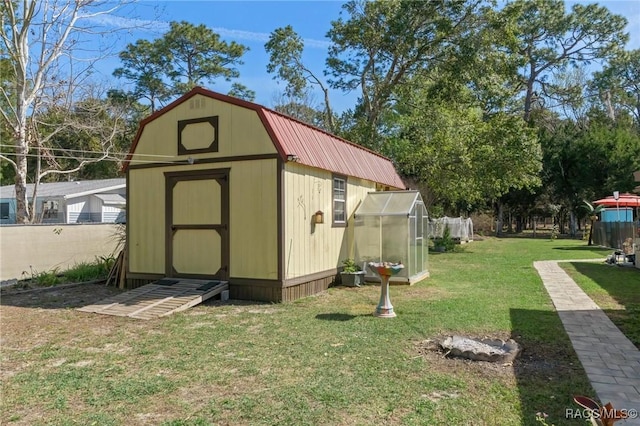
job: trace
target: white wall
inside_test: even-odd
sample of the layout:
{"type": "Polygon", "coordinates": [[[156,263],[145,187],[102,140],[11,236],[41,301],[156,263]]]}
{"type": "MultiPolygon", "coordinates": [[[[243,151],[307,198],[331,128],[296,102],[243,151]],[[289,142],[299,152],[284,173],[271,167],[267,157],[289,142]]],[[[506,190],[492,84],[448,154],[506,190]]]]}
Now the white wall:
{"type": "Polygon", "coordinates": [[[15,279],[29,278],[32,270],[36,272],[46,272],[57,268],[62,271],[82,262],[93,262],[99,256],[109,256],[116,250],[118,225],[109,224],[81,224],[77,225],[57,224],[44,224],[42,225],[6,225],[0,227],[0,281],[15,279]]]}

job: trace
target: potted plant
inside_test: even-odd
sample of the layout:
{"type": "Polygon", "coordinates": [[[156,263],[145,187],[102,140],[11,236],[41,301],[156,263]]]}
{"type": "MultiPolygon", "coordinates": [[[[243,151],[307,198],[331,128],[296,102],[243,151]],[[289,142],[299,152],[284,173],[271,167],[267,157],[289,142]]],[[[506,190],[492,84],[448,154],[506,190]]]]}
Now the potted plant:
{"type": "Polygon", "coordinates": [[[365,282],[364,281],[365,272],[357,265],[353,259],[349,258],[342,261],[343,267],[341,274],[340,272],[342,284],[346,286],[353,287],[358,287],[365,282]]]}
{"type": "Polygon", "coordinates": [[[434,238],[434,251],[437,252],[454,251],[455,243],[451,237],[449,226],[445,224],[442,237],[434,238]]]}

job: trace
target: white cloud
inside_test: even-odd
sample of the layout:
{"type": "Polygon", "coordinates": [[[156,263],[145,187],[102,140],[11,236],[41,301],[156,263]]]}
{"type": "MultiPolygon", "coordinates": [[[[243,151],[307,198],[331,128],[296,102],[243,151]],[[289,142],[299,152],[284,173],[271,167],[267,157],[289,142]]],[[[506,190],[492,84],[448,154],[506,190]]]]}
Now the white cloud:
{"type": "MultiPolygon", "coordinates": [[[[97,24],[119,29],[145,31],[155,33],[168,31],[170,27],[169,23],[164,21],[149,20],[130,18],[108,14],[87,18],[97,24]]],[[[264,43],[268,41],[270,34],[268,33],[247,31],[220,27],[213,27],[212,30],[225,38],[229,38],[238,41],[252,41],[264,43]]],[[[330,41],[306,38],[304,40],[305,47],[316,49],[325,49],[329,47],[330,41]]]]}
{"type": "Polygon", "coordinates": [[[170,28],[168,22],[140,19],[123,17],[111,14],[103,14],[87,18],[87,20],[95,23],[96,24],[123,30],[133,30],[155,32],[162,32],[166,31],[170,28]]]}

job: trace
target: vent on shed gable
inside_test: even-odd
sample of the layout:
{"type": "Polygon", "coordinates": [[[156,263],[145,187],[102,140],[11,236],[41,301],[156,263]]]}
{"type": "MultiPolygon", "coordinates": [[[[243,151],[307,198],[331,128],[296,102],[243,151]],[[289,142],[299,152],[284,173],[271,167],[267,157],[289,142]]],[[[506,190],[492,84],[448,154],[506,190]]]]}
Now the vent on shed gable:
{"type": "Polygon", "coordinates": [[[189,108],[192,109],[201,109],[205,107],[205,99],[203,98],[194,98],[196,99],[191,99],[189,102],[189,108]]]}

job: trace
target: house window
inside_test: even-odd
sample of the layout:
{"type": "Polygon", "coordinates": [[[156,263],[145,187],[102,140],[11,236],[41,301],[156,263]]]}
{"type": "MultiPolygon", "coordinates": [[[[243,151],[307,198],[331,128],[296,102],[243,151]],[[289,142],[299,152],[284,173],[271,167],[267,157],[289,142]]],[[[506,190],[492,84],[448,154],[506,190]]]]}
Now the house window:
{"type": "Polygon", "coordinates": [[[333,226],[346,226],[346,177],[338,176],[333,176],[333,226]]]}
{"type": "Polygon", "coordinates": [[[58,201],[54,200],[46,200],[48,201],[43,201],[43,219],[56,219],[58,216],[58,201]]]}
{"type": "Polygon", "coordinates": [[[9,203],[7,202],[2,202],[4,203],[0,203],[0,219],[7,220],[5,219],[9,219],[10,210],[9,203]]]}

